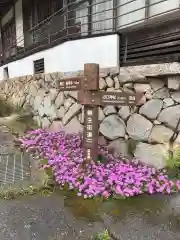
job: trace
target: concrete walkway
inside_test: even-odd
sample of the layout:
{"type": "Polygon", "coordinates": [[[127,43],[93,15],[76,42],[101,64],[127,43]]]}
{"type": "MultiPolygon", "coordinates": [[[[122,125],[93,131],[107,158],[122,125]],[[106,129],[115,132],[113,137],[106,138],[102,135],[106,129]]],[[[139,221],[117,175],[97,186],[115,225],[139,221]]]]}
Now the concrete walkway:
{"type": "Polygon", "coordinates": [[[85,240],[90,239],[96,233],[103,230],[102,224],[100,222],[92,223],[82,219],[76,219],[66,207],[64,207],[64,201],[63,197],[57,196],[43,197],[39,197],[36,196],[32,197],[24,198],[17,200],[1,202],[0,205],[0,239],[3,240],[64,240],[83,239],[85,240]]]}
{"type": "MultiPolygon", "coordinates": [[[[177,210],[175,215],[172,208],[172,199],[176,200],[176,197],[160,197],[160,199],[155,197],[139,198],[131,200],[106,201],[106,202],[100,204],[97,210],[93,202],[81,199],[72,195],[65,196],[63,194],[57,194],[47,197],[36,196],[17,199],[19,200],[5,201],[0,203],[0,240],[71,240],[75,239],[84,240],[92,239],[95,234],[103,231],[104,226],[101,220],[98,216],[98,210],[104,215],[106,224],[109,225],[111,232],[115,232],[118,239],[127,240],[179,240],[180,232],[180,216],[177,210]]],[[[177,200],[179,204],[180,199],[178,196],[177,200]]]]}

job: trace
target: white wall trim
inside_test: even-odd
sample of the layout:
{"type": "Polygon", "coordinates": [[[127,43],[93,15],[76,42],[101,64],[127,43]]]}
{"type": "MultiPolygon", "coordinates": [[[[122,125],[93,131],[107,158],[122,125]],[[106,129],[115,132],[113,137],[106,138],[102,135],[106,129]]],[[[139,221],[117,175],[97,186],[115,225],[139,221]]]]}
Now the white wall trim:
{"type": "Polygon", "coordinates": [[[45,73],[56,72],[71,72],[78,71],[83,69],[85,63],[99,63],[101,68],[109,68],[114,67],[118,68],[119,64],[119,36],[116,34],[112,35],[85,39],[69,41],[47,50],[36,53],[20,60],[15,61],[1,67],[0,68],[0,80],[4,79],[3,72],[4,67],[8,67],[9,74],[9,78],[35,74],[34,73],[34,68],[33,61],[38,60],[36,59],[44,58],[45,66],[45,73]]]}

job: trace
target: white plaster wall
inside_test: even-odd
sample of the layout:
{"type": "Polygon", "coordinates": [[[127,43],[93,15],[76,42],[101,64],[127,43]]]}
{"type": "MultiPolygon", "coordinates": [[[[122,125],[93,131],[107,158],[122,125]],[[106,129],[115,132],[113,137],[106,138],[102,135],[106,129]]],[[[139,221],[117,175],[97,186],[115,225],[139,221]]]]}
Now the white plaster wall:
{"type": "Polygon", "coordinates": [[[19,0],[15,5],[15,16],[16,32],[16,42],[18,47],[24,47],[24,40],[23,25],[23,20],[22,5],[22,0],[19,0]]]}
{"type": "Polygon", "coordinates": [[[70,41],[62,44],[50,49],[32,55],[25,58],[8,64],[0,67],[0,80],[4,79],[3,78],[3,74],[4,68],[8,66],[9,74],[10,78],[27,75],[33,74],[34,70],[33,61],[44,57],[45,65],[45,73],[55,72],[59,71],[64,72],[83,70],[84,64],[87,63],[99,63],[101,68],[114,67],[118,67],[119,63],[119,36],[115,34],[114,35],[92,38],[80,40],[70,41]]]}

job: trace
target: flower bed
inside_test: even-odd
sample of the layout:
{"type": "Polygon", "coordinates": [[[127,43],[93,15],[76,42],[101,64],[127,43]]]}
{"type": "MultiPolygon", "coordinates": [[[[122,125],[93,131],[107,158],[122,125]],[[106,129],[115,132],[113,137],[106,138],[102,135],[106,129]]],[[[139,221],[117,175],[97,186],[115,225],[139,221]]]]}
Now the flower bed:
{"type": "Polygon", "coordinates": [[[142,164],[135,160],[128,162],[126,158],[118,159],[104,146],[99,146],[99,154],[102,158],[94,162],[93,162],[82,167],[83,158],[82,139],[81,135],[75,134],[66,134],[63,132],[50,132],[40,129],[38,129],[27,133],[20,141],[23,148],[41,158],[47,159],[49,164],[44,167],[52,167],[52,168],[56,182],[61,186],[68,185],[68,188],[77,191],[78,196],[84,196],[84,198],[90,198],[98,196],[102,196],[106,198],[113,196],[119,195],[122,197],[129,197],[145,193],[151,194],[156,193],[163,193],[169,194],[180,190],[180,180],[174,181],[170,180],[164,170],[158,171],[151,167],[142,164]]]}

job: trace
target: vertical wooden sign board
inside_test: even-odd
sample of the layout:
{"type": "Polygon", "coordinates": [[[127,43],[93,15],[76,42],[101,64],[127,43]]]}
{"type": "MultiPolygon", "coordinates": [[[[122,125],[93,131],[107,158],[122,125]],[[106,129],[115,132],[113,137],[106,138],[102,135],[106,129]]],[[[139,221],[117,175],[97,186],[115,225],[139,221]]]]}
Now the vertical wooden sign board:
{"type": "Polygon", "coordinates": [[[84,107],[84,128],[83,141],[84,153],[84,157],[88,162],[92,160],[97,158],[97,154],[98,148],[97,150],[98,144],[98,108],[96,107],[92,107],[87,105],[87,106],[84,107]]]}
{"type": "Polygon", "coordinates": [[[136,105],[141,98],[144,93],[132,94],[121,92],[105,92],[99,91],[99,64],[84,64],[84,77],[78,77],[63,79],[59,80],[59,87],[60,91],[78,91],[78,100],[84,107],[84,124],[83,139],[84,159],[88,161],[88,162],[92,160],[96,160],[98,156],[98,131],[99,127],[98,118],[98,106],[112,105],[119,106],[119,105],[124,106],[128,105],[132,106],[136,105]]]}
{"type": "Polygon", "coordinates": [[[84,117],[85,121],[84,126],[84,150],[85,156],[84,154],[86,160],[97,160],[98,154],[98,131],[99,127],[98,116],[98,107],[107,105],[122,106],[131,105],[129,106],[134,106],[141,96],[141,94],[131,94],[123,92],[105,92],[99,91],[99,65],[95,64],[86,64],[84,70],[84,74],[85,78],[82,85],[83,89],[79,93],[79,100],[82,105],[84,105],[84,117]]]}
{"type": "MultiPolygon", "coordinates": [[[[84,105],[84,130],[83,139],[84,155],[84,159],[88,161],[95,160],[97,159],[98,147],[98,130],[99,126],[98,121],[98,106],[94,105],[91,105],[91,101],[87,101],[87,105],[84,105]]],[[[83,104],[85,100],[85,96],[91,91],[98,91],[99,89],[99,65],[97,64],[85,64],[84,67],[84,80],[82,83],[82,90],[81,95],[79,101],[83,104]]]]}

